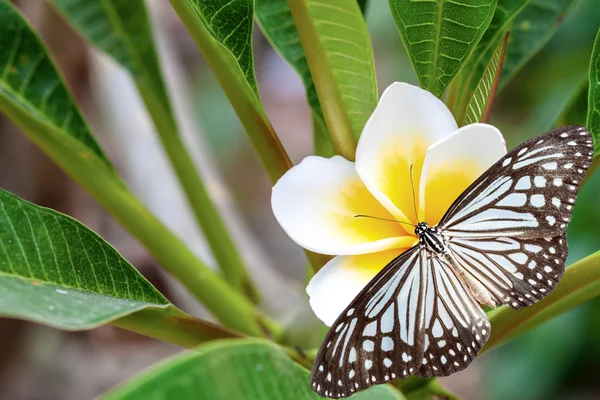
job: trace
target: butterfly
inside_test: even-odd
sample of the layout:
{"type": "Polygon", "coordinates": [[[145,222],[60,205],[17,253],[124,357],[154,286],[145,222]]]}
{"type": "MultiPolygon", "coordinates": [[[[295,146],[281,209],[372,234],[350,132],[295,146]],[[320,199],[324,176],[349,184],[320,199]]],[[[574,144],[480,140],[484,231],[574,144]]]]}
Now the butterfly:
{"type": "Polygon", "coordinates": [[[437,226],[431,227],[421,221],[415,229],[419,242],[392,261],[369,282],[337,319],[326,336],[313,365],[311,376],[312,389],[318,394],[330,398],[342,398],[373,385],[412,375],[427,377],[449,375],[467,367],[487,341],[491,327],[481,304],[490,306],[505,305],[514,309],[521,309],[543,298],[553,290],[562,276],[567,255],[566,229],[571,217],[579,186],[592,160],[593,142],[590,134],[584,127],[572,126],[552,130],[525,142],[508,153],[485,172],[455,200],[437,226]]]}

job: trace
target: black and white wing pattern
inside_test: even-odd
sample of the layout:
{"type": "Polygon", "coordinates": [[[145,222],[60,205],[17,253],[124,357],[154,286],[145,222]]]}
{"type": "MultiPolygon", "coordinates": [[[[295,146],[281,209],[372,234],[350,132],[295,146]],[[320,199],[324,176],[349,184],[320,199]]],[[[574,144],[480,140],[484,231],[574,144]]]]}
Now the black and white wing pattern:
{"type": "Polygon", "coordinates": [[[490,168],[468,188],[451,206],[438,225],[446,237],[511,237],[536,238],[561,236],[570,221],[579,186],[592,161],[593,151],[593,142],[590,134],[584,127],[571,126],[553,130],[529,140],[512,150],[490,168]]]}
{"type": "Polygon", "coordinates": [[[519,309],[534,303],[553,291],[564,272],[564,266],[568,251],[565,233],[559,236],[544,238],[511,238],[507,237],[489,238],[452,238],[448,240],[448,246],[457,262],[489,291],[496,305],[505,304],[514,309],[519,309]]]}
{"type": "Polygon", "coordinates": [[[415,374],[426,377],[437,376],[446,376],[462,370],[468,366],[486,342],[490,334],[490,325],[485,313],[464,283],[460,281],[447,261],[435,254],[428,252],[429,259],[425,307],[425,324],[423,333],[424,341],[424,352],[421,366],[415,374]]]}
{"type": "Polygon", "coordinates": [[[489,291],[496,304],[505,304],[514,309],[520,309],[541,299],[552,291],[562,276],[568,251],[565,234],[566,228],[570,221],[579,186],[592,160],[593,146],[591,135],[584,127],[573,126],[556,129],[536,137],[515,148],[495,164],[478,179],[455,201],[438,226],[457,262],[489,291]]]}
{"type": "Polygon", "coordinates": [[[423,246],[418,245],[399,256],[385,267],[354,300],[334,324],[326,337],[314,363],[312,373],[312,389],[320,395],[331,398],[345,397],[370,386],[414,374],[420,374],[424,376],[445,375],[464,369],[475,356],[488,338],[490,327],[484,312],[451,269],[423,246]]]}

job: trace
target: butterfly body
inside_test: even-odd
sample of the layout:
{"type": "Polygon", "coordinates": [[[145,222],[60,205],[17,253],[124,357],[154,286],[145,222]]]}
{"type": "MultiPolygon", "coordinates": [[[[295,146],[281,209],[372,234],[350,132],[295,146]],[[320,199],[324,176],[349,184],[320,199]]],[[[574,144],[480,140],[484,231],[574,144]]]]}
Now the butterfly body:
{"type": "Polygon", "coordinates": [[[311,376],[313,390],[322,396],[334,398],[346,397],[367,387],[410,375],[431,376],[445,376],[466,368],[487,341],[491,327],[480,304],[491,306],[506,305],[514,309],[519,309],[535,303],[553,290],[563,274],[567,250],[565,231],[571,216],[579,185],[592,159],[594,144],[586,128],[574,126],[554,130],[527,141],[504,156],[460,195],[435,228],[422,221],[414,228],[420,242],[391,261],[356,297],[331,327],[316,357],[311,376]]]}
{"type": "Polygon", "coordinates": [[[419,240],[420,244],[424,246],[429,250],[435,253],[442,254],[447,253],[448,249],[444,242],[443,238],[439,231],[435,227],[431,227],[425,222],[420,222],[415,228],[415,234],[419,236],[419,240]]]}

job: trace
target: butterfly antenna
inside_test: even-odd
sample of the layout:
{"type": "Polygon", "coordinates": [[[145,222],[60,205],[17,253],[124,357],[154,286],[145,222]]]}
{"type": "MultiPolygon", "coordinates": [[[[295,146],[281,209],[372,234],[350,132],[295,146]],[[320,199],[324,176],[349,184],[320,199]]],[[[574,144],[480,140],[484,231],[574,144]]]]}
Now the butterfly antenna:
{"type": "Polygon", "coordinates": [[[418,222],[419,217],[418,216],[416,201],[415,189],[414,186],[413,176],[412,171],[413,173],[413,168],[414,164],[411,164],[410,167],[410,177],[412,193],[413,200],[413,204],[415,215],[418,222]]]}
{"type": "Polygon", "coordinates": [[[413,227],[415,227],[412,223],[400,221],[389,219],[378,217],[361,214],[357,214],[359,215],[355,215],[354,218],[368,218],[375,219],[379,220],[392,222],[409,225],[413,227]]]}

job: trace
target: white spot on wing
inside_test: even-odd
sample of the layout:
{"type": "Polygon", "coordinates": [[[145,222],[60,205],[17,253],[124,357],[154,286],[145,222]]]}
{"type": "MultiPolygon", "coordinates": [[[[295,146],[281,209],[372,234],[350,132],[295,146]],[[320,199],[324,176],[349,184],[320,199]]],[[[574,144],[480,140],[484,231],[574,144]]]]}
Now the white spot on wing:
{"type": "Polygon", "coordinates": [[[545,187],[546,183],[546,178],[542,176],[536,176],[534,179],[534,183],[536,187],[545,187]]]}
{"type": "Polygon", "coordinates": [[[509,258],[518,263],[522,265],[526,263],[528,259],[527,255],[523,253],[515,253],[509,255],[509,258]]]}
{"type": "Polygon", "coordinates": [[[497,204],[498,206],[515,207],[519,207],[523,206],[526,202],[527,201],[527,197],[525,193],[511,193],[504,198],[499,202],[497,204]]]}
{"type": "Polygon", "coordinates": [[[443,330],[439,320],[436,319],[433,326],[432,333],[434,337],[438,338],[442,336],[443,334],[443,330]]]}
{"type": "Polygon", "coordinates": [[[535,194],[531,196],[530,200],[530,204],[535,207],[543,207],[545,204],[545,200],[544,195],[540,194],[535,194]]]}
{"type": "Polygon", "coordinates": [[[528,176],[524,176],[519,179],[515,187],[516,190],[527,190],[531,188],[531,178],[528,176]]]}
{"type": "Polygon", "coordinates": [[[366,336],[375,336],[377,333],[377,321],[373,321],[366,326],[363,332],[363,335],[366,336]]]}
{"type": "Polygon", "coordinates": [[[382,340],[381,347],[383,351],[390,351],[394,349],[394,343],[393,338],[385,336],[387,337],[383,337],[382,340]]]}

